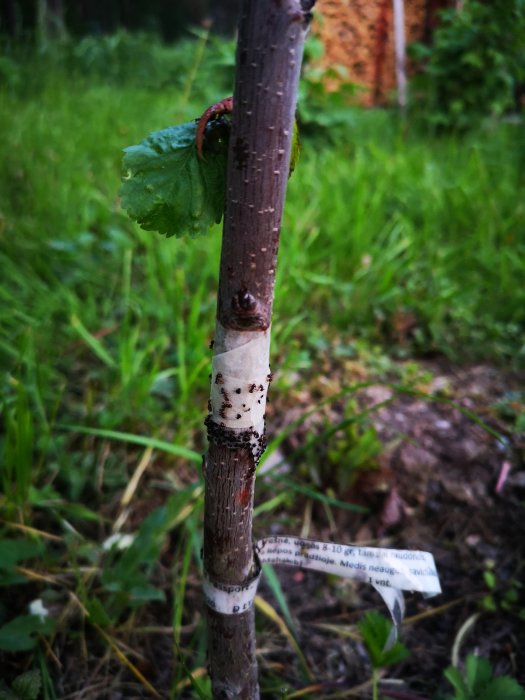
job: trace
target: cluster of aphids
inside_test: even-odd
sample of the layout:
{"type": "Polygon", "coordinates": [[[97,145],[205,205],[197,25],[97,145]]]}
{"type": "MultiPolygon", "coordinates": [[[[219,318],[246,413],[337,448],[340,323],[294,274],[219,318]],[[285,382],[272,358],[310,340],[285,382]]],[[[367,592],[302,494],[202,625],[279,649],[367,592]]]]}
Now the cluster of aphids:
{"type": "MultiPolygon", "coordinates": [[[[208,439],[216,444],[222,445],[232,449],[248,448],[252,452],[256,465],[266,448],[266,439],[264,433],[260,433],[252,427],[241,431],[226,427],[224,422],[216,423],[212,417],[212,404],[210,399],[208,405],[209,414],[205,422],[208,433],[208,439]]],[[[223,421],[227,419],[227,409],[233,408],[229,392],[224,388],[225,380],[222,373],[218,372],[213,379],[214,384],[220,386],[220,392],[222,400],[218,415],[223,421]]],[[[258,401],[259,405],[264,397],[265,388],[263,384],[251,383],[248,388],[248,393],[262,392],[258,401]]],[[[271,372],[265,377],[268,383],[272,382],[273,376],[271,372]]],[[[237,394],[242,394],[242,387],[238,387],[233,390],[237,394]]],[[[246,408],[246,404],[241,404],[246,413],[252,409],[246,408]]],[[[241,412],[235,415],[238,420],[242,417],[241,412]]]]}
{"type": "Polygon", "coordinates": [[[266,447],[266,439],[265,435],[252,428],[247,429],[240,432],[226,427],[222,422],[218,424],[212,418],[210,413],[205,421],[209,441],[221,446],[224,446],[230,449],[249,449],[253,454],[255,466],[257,465],[266,447]]]}
{"type": "Polygon", "coordinates": [[[254,393],[257,391],[264,391],[264,388],[262,384],[256,385],[254,382],[249,388],[249,393],[254,393]]]}
{"type": "MultiPolygon", "coordinates": [[[[261,384],[257,385],[255,383],[251,385],[249,389],[249,393],[262,392],[260,397],[257,401],[258,404],[260,404],[264,397],[264,386],[261,384]]],[[[271,376],[272,378],[271,372],[267,377],[267,381],[271,383],[271,376]]]]}

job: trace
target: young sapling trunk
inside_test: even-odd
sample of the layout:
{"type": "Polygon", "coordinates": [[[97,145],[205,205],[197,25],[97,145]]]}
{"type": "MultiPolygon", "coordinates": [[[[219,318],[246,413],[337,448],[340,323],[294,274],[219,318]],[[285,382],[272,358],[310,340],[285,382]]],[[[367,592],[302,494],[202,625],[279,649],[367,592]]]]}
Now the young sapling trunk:
{"type": "Polygon", "coordinates": [[[256,467],[265,447],[264,409],[271,376],[269,364],[270,330],[281,220],[289,171],[298,83],[305,35],[309,24],[312,3],[298,0],[245,0],[242,4],[237,51],[236,77],[228,158],[227,185],[211,387],[210,412],[207,421],[209,449],[204,461],[205,485],[204,546],[205,595],[208,602],[209,666],[214,698],[243,698],[247,700],[259,697],[255,651],[253,596],[250,592],[226,613],[218,610],[221,591],[226,593],[224,604],[227,608],[234,591],[252,586],[254,592],[259,571],[253,549],[252,516],[256,467]]]}

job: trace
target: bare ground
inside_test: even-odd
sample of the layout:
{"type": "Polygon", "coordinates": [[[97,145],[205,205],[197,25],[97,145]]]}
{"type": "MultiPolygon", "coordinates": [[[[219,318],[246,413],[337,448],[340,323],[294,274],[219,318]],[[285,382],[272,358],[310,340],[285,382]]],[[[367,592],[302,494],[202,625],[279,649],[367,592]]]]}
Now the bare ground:
{"type": "MultiPolygon", "coordinates": [[[[345,500],[369,506],[370,514],[365,516],[339,512],[331,524],[322,508],[316,505],[308,534],[338,541],[427,550],[434,554],[444,593],[428,601],[415,594],[407,596],[407,615],[401,638],[411,652],[410,657],[386,672],[395,683],[382,686],[386,697],[434,698],[437,691],[451,690],[442,674],[454,653],[460,664],[470,652],[488,657],[496,674],[508,674],[525,682],[525,594],[523,587],[525,544],[525,481],[523,439],[500,414],[523,410],[510,394],[521,386],[518,375],[484,366],[456,369],[438,362],[427,365],[432,374],[418,392],[397,395],[385,384],[370,385],[358,393],[360,409],[378,407],[369,417],[384,446],[377,469],[361,471],[345,495],[345,500]],[[503,397],[505,410],[497,408],[503,397]]],[[[370,607],[382,608],[375,593],[352,583],[322,580],[317,573],[280,570],[291,608],[300,623],[300,643],[319,686],[314,696],[349,690],[366,682],[371,675],[362,644],[350,635],[351,625],[370,607]]],[[[297,447],[308,431],[317,430],[315,417],[290,437],[288,449],[297,447]]],[[[336,404],[327,409],[333,423],[341,420],[342,406],[336,404]]],[[[366,687],[355,696],[367,697],[371,691],[366,687]]],[[[335,375],[344,387],[344,370],[340,371],[335,375]]],[[[284,647],[270,657],[283,659],[284,647]]]]}

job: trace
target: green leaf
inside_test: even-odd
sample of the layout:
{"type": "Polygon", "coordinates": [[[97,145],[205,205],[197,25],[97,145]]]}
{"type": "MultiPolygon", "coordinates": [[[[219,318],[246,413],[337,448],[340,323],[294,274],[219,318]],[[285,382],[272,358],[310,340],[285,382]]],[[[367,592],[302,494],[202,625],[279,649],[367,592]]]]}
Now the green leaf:
{"type": "Polygon", "coordinates": [[[55,506],[55,508],[69,517],[84,520],[99,522],[102,520],[102,516],[82,504],[76,503],[61,502],[55,506]]]}
{"type": "Polygon", "coordinates": [[[205,233],[213,224],[220,222],[224,209],[227,153],[223,150],[206,154],[206,160],[198,158],[195,142],[196,123],[190,122],[153,133],[138,145],[126,148],[123,163],[126,173],[121,190],[122,204],[131,218],[135,220],[146,230],[154,230],[167,236],[198,235],[205,233]]]}
{"type": "Polygon", "coordinates": [[[450,666],[445,670],[444,675],[453,686],[456,692],[452,700],[525,700],[525,690],[512,678],[505,676],[492,679],[493,671],[490,663],[487,659],[470,654],[467,658],[464,678],[457,668],[450,666]]]}
{"type": "Polygon", "coordinates": [[[26,672],[16,678],[12,685],[13,690],[17,693],[21,700],[36,700],[40,693],[42,683],[40,671],[37,669],[33,669],[26,672]]]}
{"type": "Polygon", "coordinates": [[[493,679],[481,694],[476,696],[476,700],[525,700],[525,689],[517,683],[517,681],[507,676],[506,676],[493,679]]]}
{"type": "Polygon", "coordinates": [[[11,652],[30,650],[37,644],[37,634],[50,634],[54,628],[54,621],[49,618],[43,619],[34,615],[23,615],[15,618],[0,628],[0,649],[11,652]]]}
{"type": "Polygon", "coordinates": [[[385,649],[386,645],[389,640],[392,627],[392,623],[382,615],[376,611],[369,611],[358,624],[365,646],[369,655],[371,664],[374,669],[377,669],[397,663],[408,656],[409,652],[403,644],[398,641],[389,649],[385,649]]]}
{"type": "Polygon", "coordinates": [[[397,640],[393,647],[383,652],[382,661],[381,666],[386,667],[398,663],[407,657],[410,653],[406,647],[400,642],[397,640]]]}
{"type": "Polygon", "coordinates": [[[203,459],[201,454],[188,448],[170,443],[156,438],[117,431],[104,429],[93,428],[77,425],[60,425],[63,429],[90,435],[127,442],[153,448],[158,449],[167,453],[182,457],[194,462],[199,465],[203,459]]]}
{"type": "Polygon", "coordinates": [[[453,700],[467,700],[471,697],[466,685],[461,674],[457,668],[450,666],[444,671],[444,675],[454,688],[456,692],[453,700]]]}
{"type": "Polygon", "coordinates": [[[469,654],[466,661],[466,672],[465,670],[466,683],[470,693],[476,696],[483,690],[490,681],[492,677],[492,669],[488,660],[482,657],[471,654],[469,654]]]}
{"type": "Polygon", "coordinates": [[[12,569],[21,561],[33,558],[42,553],[44,546],[40,540],[32,540],[17,538],[19,539],[0,539],[0,571],[8,571],[12,569]]]}
{"type": "Polygon", "coordinates": [[[14,539],[0,539],[0,587],[8,586],[27,582],[26,576],[16,571],[16,566],[21,562],[35,557],[41,555],[45,548],[42,541],[36,539],[32,540],[18,538],[14,539]]]}
{"type": "Polygon", "coordinates": [[[167,536],[174,523],[181,517],[181,512],[189,506],[191,502],[197,503],[195,498],[196,486],[192,485],[170,496],[165,505],[154,510],[143,522],[131,545],[124,551],[110,550],[104,563],[101,579],[102,585],[107,592],[124,596],[127,604],[137,607],[147,601],[163,601],[165,597],[163,592],[150,584],[149,578],[159,558],[167,536]]]}
{"type": "Polygon", "coordinates": [[[203,690],[203,684],[196,679],[191,672],[185,661],[184,657],[181,652],[179,646],[175,643],[175,648],[177,652],[178,659],[184,672],[185,677],[189,680],[194,691],[200,700],[209,700],[210,695],[203,690]]]}
{"type": "Polygon", "coordinates": [[[130,604],[136,603],[141,604],[150,601],[165,602],[166,598],[165,593],[161,590],[151,585],[146,584],[132,587],[129,592],[130,596],[130,604]]]}
{"type": "Polygon", "coordinates": [[[493,571],[485,571],[483,575],[486,586],[491,590],[495,590],[494,589],[496,585],[496,577],[493,571]]]}
{"type": "Polygon", "coordinates": [[[368,509],[362,506],[349,503],[327,495],[314,488],[311,488],[302,484],[297,483],[281,475],[272,475],[272,479],[283,483],[291,489],[300,493],[304,494],[313,499],[342,509],[344,510],[363,513],[367,513],[368,509]]]}
{"type": "Polygon", "coordinates": [[[104,343],[97,338],[88,330],[77,316],[73,314],[70,320],[72,328],[76,331],[81,338],[92,351],[107,367],[112,368],[116,367],[116,362],[105,348],[104,343]]]}
{"type": "Polygon", "coordinates": [[[102,627],[109,627],[113,622],[100,599],[94,595],[93,597],[85,601],[84,602],[87,611],[91,622],[102,627]]]}

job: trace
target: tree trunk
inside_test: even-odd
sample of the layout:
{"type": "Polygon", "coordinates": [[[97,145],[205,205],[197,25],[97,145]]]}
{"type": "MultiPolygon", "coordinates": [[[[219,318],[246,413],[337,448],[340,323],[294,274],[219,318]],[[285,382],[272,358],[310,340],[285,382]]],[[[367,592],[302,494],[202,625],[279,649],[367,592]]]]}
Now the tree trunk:
{"type": "Polygon", "coordinates": [[[207,419],[209,449],[204,462],[205,481],[204,552],[205,594],[209,608],[209,667],[214,698],[259,698],[255,649],[254,614],[250,599],[225,613],[218,611],[221,591],[230,601],[232,589],[256,588],[258,565],[253,555],[252,518],[255,470],[265,445],[264,409],[267,389],[271,379],[268,362],[271,318],[281,219],[287,182],[298,84],[304,39],[310,18],[311,0],[243,0],[239,28],[234,106],[229,146],[228,175],[211,388],[210,413],[207,419]]]}
{"type": "Polygon", "coordinates": [[[66,37],[67,33],[64,20],[64,8],[62,0],[37,0],[37,22],[36,20],[38,42],[41,47],[45,47],[50,42],[57,40],[62,40],[66,37]]]}

